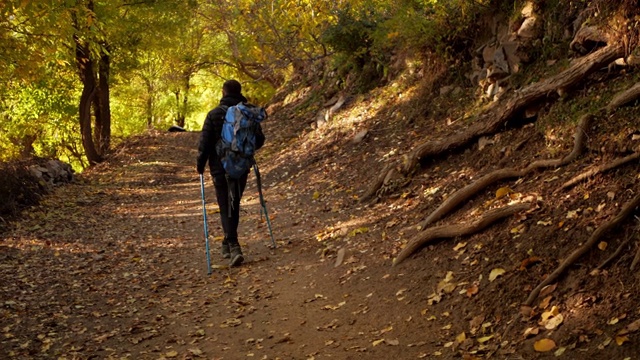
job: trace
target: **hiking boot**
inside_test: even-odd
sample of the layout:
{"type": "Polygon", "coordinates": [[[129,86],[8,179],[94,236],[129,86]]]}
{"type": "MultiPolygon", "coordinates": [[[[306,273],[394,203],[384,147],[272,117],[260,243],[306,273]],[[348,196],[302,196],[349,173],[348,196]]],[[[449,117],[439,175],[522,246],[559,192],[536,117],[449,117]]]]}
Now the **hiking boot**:
{"type": "Polygon", "coordinates": [[[239,244],[235,245],[231,245],[230,248],[230,267],[239,266],[244,260],[244,258],[239,244]]]}
{"type": "Polygon", "coordinates": [[[230,252],[230,248],[229,244],[225,241],[222,242],[221,250],[221,254],[224,259],[226,259],[230,258],[231,254],[230,252]]]}

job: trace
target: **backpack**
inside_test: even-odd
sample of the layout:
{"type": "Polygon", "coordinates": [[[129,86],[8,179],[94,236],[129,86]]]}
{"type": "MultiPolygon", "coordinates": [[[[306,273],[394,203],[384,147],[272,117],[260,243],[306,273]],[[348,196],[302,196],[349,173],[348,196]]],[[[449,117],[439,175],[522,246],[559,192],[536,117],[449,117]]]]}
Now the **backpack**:
{"type": "Polygon", "coordinates": [[[238,179],[248,171],[255,163],[254,156],[256,149],[256,134],[261,122],[268,118],[264,108],[246,103],[241,103],[226,108],[226,113],[221,135],[221,139],[216,149],[225,170],[228,176],[233,179],[238,179]]]}

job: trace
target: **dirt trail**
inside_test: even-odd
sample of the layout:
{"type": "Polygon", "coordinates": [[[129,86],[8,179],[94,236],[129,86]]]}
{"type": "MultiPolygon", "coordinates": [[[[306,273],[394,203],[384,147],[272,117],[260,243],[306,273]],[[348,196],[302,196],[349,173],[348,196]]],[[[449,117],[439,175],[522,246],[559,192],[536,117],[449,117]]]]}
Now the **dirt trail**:
{"type": "MultiPolygon", "coordinates": [[[[390,266],[402,243],[402,229],[422,218],[419,203],[410,193],[363,207],[355,197],[363,178],[373,176],[358,161],[358,155],[328,156],[326,152],[351,151],[349,146],[322,148],[293,147],[280,152],[273,148],[284,134],[266,128],[272,139],[259,154],[263,182],[278,248],[272,251],[266,223],[260,220],[260,208],[253,175],[243,198],[239,235],[247,260],[241,267],[228,269],[219,254],[219,242],[212,242],[213,275],[206,274],[199,177],[194,168],[199,133],[155,133],[130,141],[109,161],[83,174],[76,183],[59,188],[37,207],[27,210],[9,232],[0,235],[0,359],[37,359],[409,359],[555,359],[555,351],[535,353],[534,342],[543,337],[554,337],[571,359],[600,358],[635,358],[638,348],[631,333],[631,343],[620,347],[611,341],[618,331],[637,319],[636,312],[621,313],[620,308],[633,309],[637,298],[629,280],[607,283],[604,278],[582,285],[569,280],[566,301],[575,303],[561,327],[530,338],[522,335],[526,327],[536,326],[537,318],[513,323],[522,303],[542,273],[537,268],[525,273],[518,269],[521,258],[503,250],[514,245],[509,230],[517,226],[518,219],[510,219],[474,237],[436,244],[397,267],[390,266]],[[498,266],[508,271],[493,282],[486,278],[498,266]],[[602,324],[607,319],[620,317],[618,326],[602,324]]],[[[209,175],[206,186],[211,237],[222,236],[209,175]]],[[[375,169],[375,157],[367,156],[366,147],[362,154],[368,161],[367,168],[375,169]]]]}
{"type": "MultiPolygon", "coordinates": [[[[349,249],[341,266],[335,267],[335,258],[323,258],[313,234],[324,227],[349,218],[346,213],[337,218],[290,206],[295,195],[274,181],[278,174],[262,171],[278,247],[275,251],[267,248],[268,232],[265,223],[260,221],[258,200],[253,176],[244,198],[240,234],[248,262],[239,268],[218,268],[225,263],[218,254],[218,243],[212,243],[213,275],[206,274],[199,181],[194,166],[198,133],[148,135],[128,145],[111,161],[83,175],[80,182],[58,189],[38,207],[25,212],[25,218],[0,239],[0,278],[3,284],[0,299],[1,358],[128,358],[137,359],[184,358],[228,359],[419,358],[436,351],[437,337],[424,336],[443,325],[425,319],[423,295],[409,287],[417,280],[403,276],[402,270],[393,270],[372,251],[349,249]]],[[[211,236],[221,236],[213,189],[206,176],[211,236]]]]}

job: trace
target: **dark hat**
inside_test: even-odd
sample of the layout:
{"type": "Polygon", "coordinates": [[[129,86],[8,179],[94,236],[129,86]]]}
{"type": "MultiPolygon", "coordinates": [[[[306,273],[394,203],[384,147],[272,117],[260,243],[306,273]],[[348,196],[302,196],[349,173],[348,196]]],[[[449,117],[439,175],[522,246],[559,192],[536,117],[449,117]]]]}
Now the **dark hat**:
{"type": "Polygon", "coordinates": [[[227,95],[240,95],[242,90],[241,85],[237,80],[228,80],[224,82],[223,87],[223,89],[227,95]]]}

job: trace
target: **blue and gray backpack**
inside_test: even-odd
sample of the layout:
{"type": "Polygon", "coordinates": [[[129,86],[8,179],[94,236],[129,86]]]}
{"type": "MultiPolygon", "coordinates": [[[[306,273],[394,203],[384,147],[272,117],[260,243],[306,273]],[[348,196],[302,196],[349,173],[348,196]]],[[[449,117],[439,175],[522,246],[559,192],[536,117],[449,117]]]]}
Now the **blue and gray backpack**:
{"type": "Polygon", "coordinates": [[[228,176],[233,179],[238,179],[248,171],[255,164],[254,156],[256,149],[256,135],[259,124],[268,117],[264,108],[245,103],[240,103],[226,108],[226,114],[222,129],[221,138],[216,150],[221,160],[223,166],[228,176]]]}

